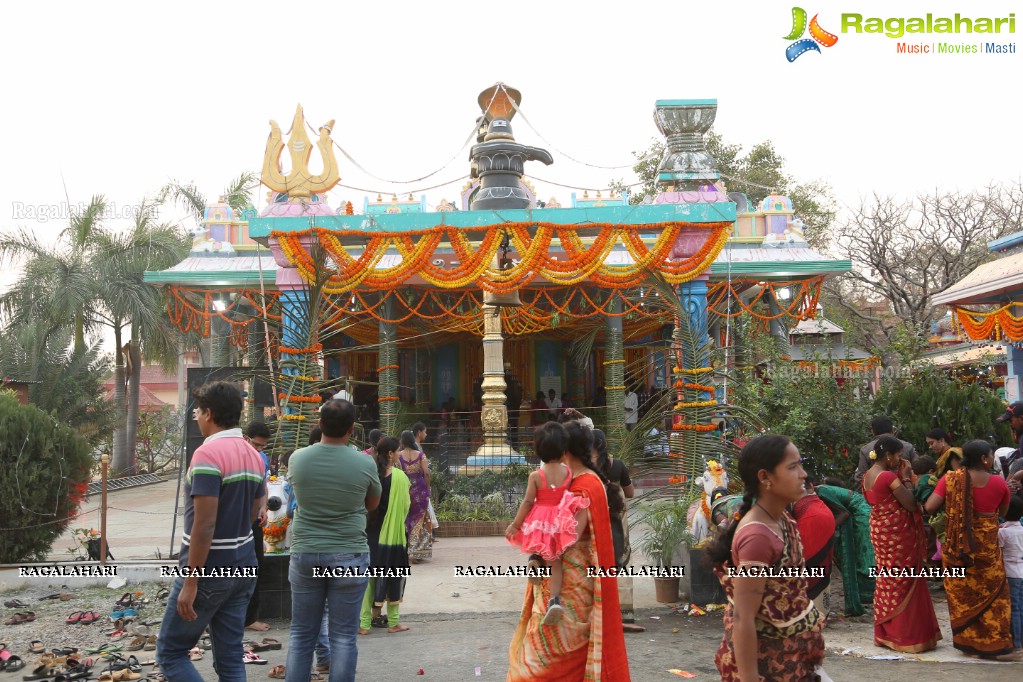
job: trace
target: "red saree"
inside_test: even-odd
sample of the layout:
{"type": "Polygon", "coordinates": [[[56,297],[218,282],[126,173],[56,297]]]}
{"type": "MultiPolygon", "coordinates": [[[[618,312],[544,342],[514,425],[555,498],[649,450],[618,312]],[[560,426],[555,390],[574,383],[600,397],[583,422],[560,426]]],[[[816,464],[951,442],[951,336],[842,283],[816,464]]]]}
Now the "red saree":
{"type": "MultiPolygon", "coordinates": [[[[807,682],[820,679],[815,669],[823,663],[825,651],[822,633],[825,618],[817,610],[807,594],[807,579],[803,577],[773,577],[768,579],[756,618],[758,671],[764,682],[807,682]]],[[[735,581],[746,579],[728,576],[727,567],[719,565],[714,567],[729,600],[724,613],[724,636],[714,660],[724,682],[739,681],[739,671],[732,640],[735,581]]],[[[781,519],[784,537],[780,555],[771,567],[777,570],[804,566],[803,552],[797,525],[786,512],[781,519]]],[[[735,555],[736,540],[742,533],[759,532],[755,526],[765,527],[757,522],[751,522],[738,529],[733,537],[733,560],[739,563],[734,567],[768,566],[764,561],[745,561],[735,555]]]]}
{"type": "Polygon", "coordinates": [[[623,632],[617,583],[614,577],[591,578],[586,574],[589,567],[616,567],[605,487],[596,475],[583,474],[573,479],[569,490],[590,500],[587,531],[563,554],[563,582],[561,600],[566,612],[559,625],[547,626],[541,624],[549,596],[549,583],[546,579],[538,586],[528,585],[519,623],[509,647],[509,670],[506,682],[551,681],[579,681],[630,682],[630,676],[623,632]]]}
{"type": "MultiPolygon", "coordinates": [[[[895,577],[878,574],[874,596],[874,643],[900,652],[917,653],[935,649],[938,640],[942,638],[926,581],[923,577],[895,577]]],[[[892,484],[901,485],[894,472],[886,471],[877,476],[870,490],[864,490],[866,500],[871,504],[870,533],[877,569],[922,569],[926,545],[921,512],[908,512],[893,495],[892,484]]]]}
{"type": "Polygon", "coordinates": [[[1011,610],[1009,589],[997,536],[998,526],[997,514],[980,514],[975,511],[968,469],[948,472],[944,479],[946,486],[945,506],[947,518],[946,539],[942,546],[942,560],[945,567],[965,567],[966,578],[944,578],[955,648],[970,654],[988,657],[1011,653],[1013,649],[1010,621],[1011,610]]]}

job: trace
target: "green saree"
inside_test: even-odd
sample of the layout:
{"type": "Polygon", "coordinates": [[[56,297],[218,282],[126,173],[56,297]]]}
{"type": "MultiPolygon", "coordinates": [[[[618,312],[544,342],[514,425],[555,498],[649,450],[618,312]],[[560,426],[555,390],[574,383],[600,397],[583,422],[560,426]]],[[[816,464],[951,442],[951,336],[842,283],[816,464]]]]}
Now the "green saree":
{"type": "Polygon", "coordinates": [[[819,497],[830,505],[843,509],[849,513],[849,518],[836,529],[837,541],[835,548],[835,564],[841,569],[845,599],[845,615],[856,616],[866,613],[862,603],[873,601],[874,581],[868,572],[875,564],[875,560],[869,525],[870,507],[863,495],[841,487],[823,485],[814,488],[819,497]]]}

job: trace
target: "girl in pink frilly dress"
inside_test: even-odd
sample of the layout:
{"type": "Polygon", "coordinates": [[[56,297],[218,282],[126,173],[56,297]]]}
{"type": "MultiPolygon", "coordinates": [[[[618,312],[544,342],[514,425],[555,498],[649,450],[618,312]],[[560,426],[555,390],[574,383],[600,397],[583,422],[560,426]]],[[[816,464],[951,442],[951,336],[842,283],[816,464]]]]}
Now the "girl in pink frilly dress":
{"type": "MultiPolygon", "coordinates": [[[[567,491],[571,481],[571,473],[561,461],[568,443],[567,433],[561,424],[548,422],[536,430],[534,441],[535,451],[543,463],[538,469],[530,474],[525,495],[515,518],[506,531],[506,539],[531,555],[529,564],[531,569],[537,569],[543,561],[550,566],[550,598],[543,622],[544,626],[557,624],[563,616],[563,608],[559,602],[562,583],[562,569],[561,554],[578,540],[576,512],[589,506],[589,500],[567,491]]],[[[538,578],[530,577],[531,581],[539,582],[538,578]]]]}

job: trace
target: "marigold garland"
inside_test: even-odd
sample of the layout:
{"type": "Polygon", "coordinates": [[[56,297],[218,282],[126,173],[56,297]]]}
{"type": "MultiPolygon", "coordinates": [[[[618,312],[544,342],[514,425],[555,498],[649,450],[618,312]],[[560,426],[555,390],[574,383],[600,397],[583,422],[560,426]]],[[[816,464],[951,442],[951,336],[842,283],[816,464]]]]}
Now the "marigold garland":
{"type": "Polygon", "coordinates": [[[692,408],[711,407],[719,404],[716,399],[710,399],[712,400],[689,402],[680,402],[675,404],[675,409],[683,409],[692,408]]]}
{"type": "Polygon", "coordinates": [[[279,400],[300,403],[318,403],[323,401],[321,395],[305,396],[291,394],[291,395],[282,392],[278,394],[279,400]]]}
{"type": "Polygon", "coordinates": [[[611,385],[613,386],[609,386],[605,387],[605,390],[625,390],[627,387],[624,385],[611,385]]]}
{"type": "Polygon", "coordinates": [[[619,364],[619,363],[623,364],[625,363],[625,359],[618,359],[616,360],[608,360],[603,362],[602,364],[606,366],[606,365],[619,364]]]}
{"type": "Polygon", "coordinates": [[[281,418],[288,421],[306,421],[307,417],[303,415],[297,414],[284,414],[281,418]]]}
{"type": "Polygon", "coordinates": [[[680,380],[674,384],[674,388],[679,389],[688,389],[706,392],[715,392],[716,388],[712,386],[695,383],[688,383],[680,380]]]}
{"type": "Polygon", "coordinates": [[[717,430],[717,426],[712,424],[708,425],[676,423],[672,427],[673,430],[682,431],[711,432],[717,430]]]}
{"type": "Polygon", "coordinates": [[[379,402],[385,402],[396,401],[400,399],[396,396],[382,396],[377,398],[378,403],[379,402]]]}
{"type": "Polygon", "coordinates": [[[676,374],[696,375],[713,371],[714,367],[705,367],[688,369],[676,366],[671,370],[676,374]]]}
{"type": "Polygon", "coordinates": [[[675,485],[684,483],[688,481],[688,477],[685,475],[679,475],[677,476],[672,476],[668,478],[669,484],[675,485]]]}
{"type": "Polygon", "coordinates": [[[323,348],[322,344],[318,343],[313,346],[305,348],[293,348],[280,345],[279,349],[281,353],[297,355],[302,354],[312,354],[321,352],[323,348]]]}
{"type": "Polygon", "coordinates": [[[1023,306],[1023,303],[1012,302],[992,311],[986,312],[975,311],[959,307],[953,307],[953,319],[958,327],[963,330],[971,340],[991,340],[1017,342],[1023,340],[1023,316],[1018,317],[1011,311],[1018,306],[1023,306]]]}
{"type": "Polygon", "coordinates": [[[396,365],[388,365],[382,366],[377,368],[376,372],[379,373],[383,372],[387,370],[395,370],[399,369],[399,365],[395,364],[396,365]]]}
{"type": "Polygon", "coordinates": [[[287,380],[292,379],[301,381],[312,382],[316,382],[321,381],[321,378],[309,376],[299,375],[282,374],[279,375],[281,379],[287,380]]]}
{"type": "Polygon", "coordinates": [[[571,285],[588,279],[602,287],[618,289],[639,285],[651,270],[660,272],[673,286],[691,280],[708,269],[728,239],[731,222],[699,223],[670,222],[644,225],[618,225],[595,223],[569,226],[546,223],[522,222],[463,228],[440,225],[429,229],[399,234],[374,234],[356,259],[339,240],[341,236],[357,235],[365,239],[365,231],[336,231],[320,228],[297,232],[272,231],[270,237],[276,239],[285,257],[307,282],[317,281],[316,265],[306,246],[315,240],[328,254],[333,266],[323,289],[330,294],[344,293],[356,289],[391,290],[404,285],[413,275],[440,289],[461,289],[473,284],[491,293],[504,293],[521,288],[538,276],[554,284],[571,285]],[[671,261],[673,248],[683,230],[706,232],[707,237],[695,255],[671,261]],[[489,270],[504,233],[509,233],[520,261],[512,267],[501,271],[489,270]],[[444,270],[431,261],[438,247],[446,241],[459,260],[444,270]],[[633,264],[615,265],[606,263],[607,254],[620,242],[633,258],[633,264]],[[375,269],[384,255],[392,249],[400,253],[401,261],[391,268],[375,269]],[[590,247],[584,246],[578,232],[598,231],[590,247]],[[643,243],[641,233],[659,233],[652,248],[643,243]],[[563,254],[550,255],[554,235],[560,240],[563,254]],[[468,234],[484,231],[477,247],[470,243],[468,234]]]}

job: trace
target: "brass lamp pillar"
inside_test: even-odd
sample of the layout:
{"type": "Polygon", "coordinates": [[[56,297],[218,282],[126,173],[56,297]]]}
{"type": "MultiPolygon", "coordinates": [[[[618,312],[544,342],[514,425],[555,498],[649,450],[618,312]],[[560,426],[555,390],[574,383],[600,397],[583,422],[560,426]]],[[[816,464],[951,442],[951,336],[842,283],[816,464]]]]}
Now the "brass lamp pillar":
{"type": "Polygon", "coordinates": [[[483,442],[476,454],[480,456],[499,456],[516,454],[509,444],[507,435],[508,415],[505,392],[507,387],[504,377],[503,340],[501,314],[501,307],[485,304],[482,309],[484,318],[484,335],[483,339],[484,361],[484,370],[481,421],[483,432],[483,442]]]}

